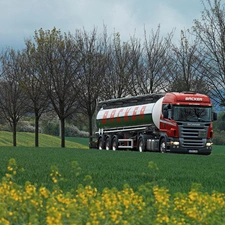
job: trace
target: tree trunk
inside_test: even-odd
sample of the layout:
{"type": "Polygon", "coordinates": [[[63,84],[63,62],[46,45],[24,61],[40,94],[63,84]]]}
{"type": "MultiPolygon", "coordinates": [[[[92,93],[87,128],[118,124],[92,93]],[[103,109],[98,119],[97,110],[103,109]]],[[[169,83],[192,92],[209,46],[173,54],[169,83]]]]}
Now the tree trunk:
{"type": "Polygon", "coordinates": [[[38,113],[35,113],[35,147],[38,147],[39,145],[39,118],[38,113]]]}
{"type": "Polygon", "coordinates": [[[16,130],[17,123],[15,122],[13,122],[13,146],[16,146],[17,144],[16,130]]]}
{"type": "Polygon", "coordinates": [[[93,130],[92,125],[92,117],[93,116],[89,115],[89,143],[91,143],[93,139],[92,136],[92,128],[93,130]]]}
{"type": "Polygon", "coordinates": [[[63,118],[60,119],[61,123],[61,147],[64,148],[65,146],[65,119],[63,118]]]}

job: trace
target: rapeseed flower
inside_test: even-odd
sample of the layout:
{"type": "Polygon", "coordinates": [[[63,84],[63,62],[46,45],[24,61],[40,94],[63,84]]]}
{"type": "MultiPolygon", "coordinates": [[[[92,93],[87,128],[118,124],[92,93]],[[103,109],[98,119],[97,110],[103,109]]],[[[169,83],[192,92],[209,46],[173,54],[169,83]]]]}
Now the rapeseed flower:
{"type": "MultiPolygon", "coordinates": [[[[143,185],[138,191],[134,191],[128,184],[121,190],[105,188],[100,192],[94,187],[90,175],[85,178],[86,185],[80,184],[76,190],[72,192],[65,192],[61,190],[58,183],[63,178],[56,167],[52,167],[50,177],[53,182],[53,191],[49,190],[43,185],[39,188],[34,184],[27,181],[23,186],[16,184],[14,177],[18,168],[15,160],[10,160],[7,168],[7,172],[0,183],[0,225],[12,225],[16,224],[39,225],[45,224],[50,225],[79,224],[81,225],[122,224],[126,225],[131,224],[172,224],[180,225],[189,224],[225,224],[225,193],[220,193],[215,191],[211,194],[202,191],[199,187],[193,186],[188,193],[178,193],[171,195],[166,187],[161,187],[157,185],[143,185]]],[[[155,163],[150,163],[150,166],[157,170],[155,163]]],[[[73,162],[74,168],[79,168],[77,163],[73,162]]]]}

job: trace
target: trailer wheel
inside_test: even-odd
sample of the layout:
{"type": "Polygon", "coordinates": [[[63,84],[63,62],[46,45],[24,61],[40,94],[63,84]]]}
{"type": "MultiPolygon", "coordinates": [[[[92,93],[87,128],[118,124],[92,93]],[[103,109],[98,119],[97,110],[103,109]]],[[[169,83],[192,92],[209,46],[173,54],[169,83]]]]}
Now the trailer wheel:
{"type": "Polygon", "coordinates": [[[116,136],[114,136],[112,142],[112,150],[115,151],[118,149],[118,137],[116,136]]]}
{"type": "Polygon", "coordinates": [[[160,152],[162,153],[166,153],[166,145],[165,138],[162,138],[160,142],[160,152]]]}
{"type": "Polygon", "coordinates": [[[99,150],[103,150],[104,148],[104,142],[102,137],[100,138],[99,139],[98,144],[98,148],[99,150]]]}
{"type": "Polygon", "coordinates": [[[145,150],[144,140],[141,136],[138,141],[138,151],[140,152],[144,152],[145,150]]]}
{"type": "Polygon", "coordinates": [[[106,143],[106,150],[111,150],[112,149],[111,136],[109,136],[108,138],[107,136],[106,143]]]}

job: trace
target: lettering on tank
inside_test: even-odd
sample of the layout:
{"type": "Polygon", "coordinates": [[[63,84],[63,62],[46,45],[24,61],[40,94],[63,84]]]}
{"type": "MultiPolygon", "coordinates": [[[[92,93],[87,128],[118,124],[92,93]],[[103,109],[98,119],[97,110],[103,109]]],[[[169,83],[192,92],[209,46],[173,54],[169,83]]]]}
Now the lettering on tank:
{"type": "Polygon", "coordinates": [[[144,114],[146,107],[147,106],[142,106],[142,107],[140,111],[140,116],[139,114],[140,118],[140,119],[144,119],[144,114]]]}
{"type": "Polygon", "coordinates": [[[139,107],[135,107],[132,115],[132,120],[136,120],[136,113],[139,107]]]}
{"type": "Polygon", "coordinates": [[[127,121],[128,121],[128,114],[131,109],[132,108],[128,108],[125,112],[124,120],[127,121]]]}
{"type": "Polygon", "coordinates": [[[107,116],[109,111],[108,110],[104,112],[103,119],[102,120],[102,124],[106,124],[107,120],[107,116]]]}
{"type": "Polygon", "coordinates": [[[116,122],[121,122],[121,118],[119,116],[121,115],[119,114],[123,112],[123,108],[119,110],[117,116],[116,120],[118,121],[116,122]]]}
{"type": "Polygon", "coordinates": [[[116,109],[112,110],[110,117],[110,122],[113,123],[114,121],[114,120],[116,109]]]}
{"type": "Polygon", "coordinates": [[[102,124],[106,124],[107,122],[107,120],[108,118],[110,123],[114,123],[116,118],[116,122],[121,123],[122,119],[127,122],[129,119],[130,117],[133,121],[137,120],[137,118],[141,120],[144,120],[145,116],[145,111],[147,106],[146,105],[142,105],[142,106],[131,107],[127,108],[121,108],[117,109],[109,110],[104,111],[104,113],[102,119],[102,124]]]}

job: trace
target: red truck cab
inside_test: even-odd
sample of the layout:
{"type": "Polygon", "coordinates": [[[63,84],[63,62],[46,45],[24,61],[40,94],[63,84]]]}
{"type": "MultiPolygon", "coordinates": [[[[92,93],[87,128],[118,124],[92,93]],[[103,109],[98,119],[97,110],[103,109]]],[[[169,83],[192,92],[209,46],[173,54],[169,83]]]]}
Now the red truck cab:
{"type": "Polygon", "coordinates": [[[212,121],[216,119],[216,114],[212,113],[212,104],[209,97],[205,95],[196,93],[180,93],[172,92],[165,95],[162,102],[162,113],[160,117],[160,127],[159,129],[161,134],[166,140],[165,147],[165,151],[173,152],[186,153],[210,154],[212,149],[212,140],[211,140],[213,136],[212,121]]]}

